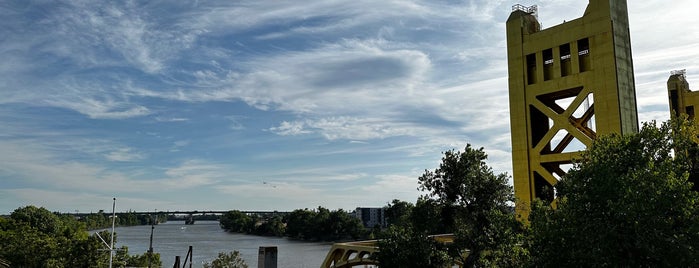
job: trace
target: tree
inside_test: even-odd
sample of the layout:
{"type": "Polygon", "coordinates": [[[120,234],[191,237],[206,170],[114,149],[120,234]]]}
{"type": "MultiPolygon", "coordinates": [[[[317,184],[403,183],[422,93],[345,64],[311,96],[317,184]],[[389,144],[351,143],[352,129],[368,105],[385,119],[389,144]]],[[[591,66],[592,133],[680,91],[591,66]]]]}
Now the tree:
{"type": "Polygon", "coordinates": [[[113,267],[148,267],[149,262],[149,258],[151,258],[150,263],[152,267],[161,267],[162,263],[160,259],[160,254],[156,253],[149,257],[148,253],[132,255],[129,255],[128,251],[128,247],[123,246],[117,250],[113,260],[113,267]]]}
{"type": "Polygon", "coordinates": [[[56,251],[60,249],[55,238],[34,228],[27,224],[19,223],[9,221],[3,225],[0,234],[0,257],[5,259],[14,266],[19,267],[42,267],[43,264],[49,262],[55,262],[60,254],[56,251]]]}
{"type": "Polygon", "coordinates": [[[239,251],[235,251],[228,253],[220,252],[217,258],[210,263],[206,262],[203,265],[204,268],[246,268],[249,266],[245,262],[240,255],[239,251]]]}
{"type": "Polygon", "coordinates": [[[541,204],[535,205],[530,218],[532,237],[529,247],[533,258],[533,265],[543,267],[691,267],[699,263],[699,194],[691,190],[692,185],[687,181],[692,169],[684,147],[696,138],[695,128],[679,122],[667,122],[658,127],[653,123],[645,123],[639,133],[627,135],[612,135],[599,138],[583,155],[573,168],[556,186],[559,196],[556,210],[541,204]]]}
{"type": "MultiPolygon", "coordinates": [[[[395,226],[384,235],[384,240],[379,242],[380,252],[377,259],[382,267],[398,267],[391,264],[408,264],[424,261],[426,256],[448,256],[455,262],[461,262],[466,267],[519,267],[525,264],[528,256],[525,249],[519,246],[524,238],[522,225],[516,220],[510,206],[513,201],[513,190],[507,183],[507,174],[495,175],[485,162],[487,156],[482,148],[475,149],[468,145],[462,153],[452,150],[445,152],[439,167],[433,171],[426,170],[424,174],[418,178],[419,189],[428,192],[419,198],[410,214],[410,226],[395,226]],[[434,241],[425,241],[426,234],[452,233],[455,237],[454,243],[444,246],[433,246],[434,241]]],[[[442,265],[440,257],[434,258],[427,259],[431,265],[437,264],[442,265]]],[[[418,267],[409,264],[407,267],[418,267]]]]}
{"type": "Polygon", "coordinates": [[[277,236],[279,237],[284,236],[286,227],[285,227],[281,216],[276,215],[266,220],[263,220],[255,229],[255,235],[277,236]]]}
{"type": "Polygon", "coordinates": [[[442,205],[435,200],[423,196],[418,198],[415,205],[410,214],[409,219],[410,228],[411,227],[416,230],[430,234],[440,234],[447,233],[442,216],[442,205]]]}
{"type": "Polygon", "coordinates": [[[58,216],[43,208],[38,208],[34,206],[27,206],[25,207],[19,208],[11,213],[10,218],[19,224],[25,224],[32,228],[36,229],[40,232],[51,235],[60,234],[63,228],[62,223],[58,216]]]}
{"type": "Polygon", "coordinates": [[[322,207],[318,207],[317,211],[305,209],[298,209],[293,211],[286,216],[284,220],[286,223],[286,234],[290,237],[305,240],[316,240],[331,241],[340,240],[348,238],[357,239],[365,233],[364,228],[358,218],[352,217],[348,213],[341,209],[332,211],[322,207]]]}
{"type": "Polygon", "coordinates": [[[380,250],[372,256],[379,262],[379,267],[430,267],[441,268],[449,264],[451,259],[447,254],[446,245],[441,244],[430,238],[423,232],[414,230],[412,227],[392,226],[384,233],[384,236],[377,242],[380,250]]]}
{"type": "Polygon", "coordinates": [[[386,221],[388,226],[394,225],[399,226],[404,226],[409,223],[410,218],[412,210],[415,206],[413,204],[405,201],[401,201],[397,199],[393,199],[391,203],[385,206],[385,213],[386,221]]]}
{"type": "Polygon", "coordinates": [[[463,152],[451,150],[444,153],[440,167],[432,171],[426,171],[419,179],[420,190],[429,191],[425,197],[435,201],[441,208],[441,214],[445,231],[454,233],[456,238],[454,244],[450,248],[451,256],[461,260],[465,267],[484,266],[493,266],[504,267],[521,265],[527,258],[526,252],[517,246],[523,240],[521,224],[515,219],[511,206],[514,201],[514,196],[512,187],[508,185],[508,176],[504,174],[494,174],[492,170],[486,163],[487,155],[482,148],[474,149],[469,143],[463,152]],[[466,249],[470,252],[465,258],[463,253],[466,249]]]}
{"type": "Polygon", "coordinates": [[[251,217],[244,213],[240,211],[236,210],[231,211],[227,212],[221,216],[220,225],[224,230],[231,232],[244,233],[248,233],[251,231],[250,226],[252,221],[253,221],[251,217]]]}
{"type": "Polygon", "coordinates": [[[313,211],[306,209],[296,209],[286,216],[285,221],[287,225],[286,232],[289,237],[300,239],[310,239],[311,230],[315,227],[312,222],[315,215],[313,211]]]}
{"type": "MultiPolygon", "coordinates": [[[[89,236],[84,222],[77,221],[74,217],[51,212],[43,208],[38,208],[33,205],[16,209],[8,218],[0,218],[0,258],[10,263],[14,267],[93,267],[108,262],[108,252],[99,250],[104,248],[103,244],[96,235],[89,236]]],[[[132,265],[127,250],[119,253],[124,256],[124,265],[132,265]]],[[[109,237],[109,232],[102,232],[103,237],[109,237]]]]}
{"type": "Polygon", "coordinates": [[[341,209],[330,212],[327,222],[322,224],[329,226],[329,237],[333,240],[340,240],[348,238],[354,239],[358,239],[365,233],[365,229],[360,219],[352,216],[348,213],[341,209]]]}
{"type": "Polygon", "coordinates": [[[688,173],[688,180],[692,185],[692,189],[695,191],[699,191],[699,130],[695,120],[688,120],[687,114],[674,119],[670,122],[673,129],[671,133],[673,137],[671,137],[677,150],[676,157],[676,161],[686,168],[688,173]]]}

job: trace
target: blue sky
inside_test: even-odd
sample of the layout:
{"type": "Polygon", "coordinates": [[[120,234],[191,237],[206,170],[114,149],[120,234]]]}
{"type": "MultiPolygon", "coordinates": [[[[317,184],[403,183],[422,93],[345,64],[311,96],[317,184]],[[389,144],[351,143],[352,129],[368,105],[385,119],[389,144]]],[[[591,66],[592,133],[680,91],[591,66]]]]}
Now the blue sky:
{"type": "MultiPolygon", "coordinates": [[[[445,149],[463,149],[467,143],[485,148],[494,171],[511,173],[505,38],[505,22],[515,2],[483,0],[461,1],[266,1],[75,1],[3,1],[0,5],[0,193],[0,215],[31,204],[62,212],[110,210],[112,196],[117,198],[117,210],[233,209],[252,210],[288,210],[318,207],[353,209],[358,206],[382,206],[394,198],[414,202],[419,195],[416,179],[426,170],[436,168],[445,149]]],[[[668,113],[665,83],[671,70],[687,69],[690,84],[699,77],[699,18],[694,13],[699,3],[688,1],[628,1],[640,121],[666,120],[668,113]]],[[[539,18],[545,28],[582,16],[587,1],[520,1],[539,6],[539,18]]]]}

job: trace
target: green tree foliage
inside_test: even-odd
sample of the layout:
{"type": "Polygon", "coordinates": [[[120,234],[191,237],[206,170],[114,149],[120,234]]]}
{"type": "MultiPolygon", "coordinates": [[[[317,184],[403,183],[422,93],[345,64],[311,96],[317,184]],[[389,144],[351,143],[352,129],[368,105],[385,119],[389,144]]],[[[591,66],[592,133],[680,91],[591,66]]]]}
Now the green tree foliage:
{"type": "Polygon", "coordinates": [[[494,174],[492,170],[486,163],[487,155],[482,148],[475,149],[468,145],[463,152],[451,150],[444,153],[440,167],[432,171],[427,171],[418,179],[421,190],[428,191],[426,197],[434,201],[441,210],[441,217],[446,232],[454,232],[456,238],[454,244],[450,248],[452,257],[461,259],[465,267],[484,266],[492,266],[503,267],[520,265],[526,258],[526,253],[522,250],[512,250],[518,248],[517,244],[522,242],[522,225],[515,219],[511,206],[514,201],[514,195],[512,187],[508,185],[508,176],[504,174],[494,174]],[[464,250],[470,250],[466,258],[462,258],[464,250]]]}
{"type": "Polygon", "coordinates": [[[378,241],[379,251],[372,256],[379,261],[381,267],[429,267],[442,268],[451,262],[451,258],[449,257],[446,249],[446,245],[441,244],[430,238],[423,232],[414,230],[411,226],[391,226],[383,235],[382,239],[378,241]]]}
{"type": "Polygon", "coordinates": [[[230,232],[245,233],[250,234],[272,236],[288,236],[295,239],[318,241],[333,241],[351,239],[357,239],[364,236],[366,232],[359,219],[352,216],[342,209],[332,211],[319,206],[317,210],[299,209],[293,211],[283,217],[279,215],[263,218],[256,215],[251,216],[239,211],[230,211],[222,215],[220,222],[221,228],[230,232]]]}
{"type": "Polygon", "coordinates": [[[327,225],[328,227],[326,236],[326,240],[330,239],[331,240],[339,240],[349,238],[356,240],[365,234],[365,229],[359,219],[351,215],[347,212],[341,209],[337,210],[331,211],[328,218],[326,222],[321,222],[318,224],[327,225]]]}
{"type": "Polygon", "coordinates": [[[469,217],[461,217],[465,212],[470,216],[480,216],[491,210],[509,211],[510,207],[509,203],[514,201],[512,188],[507,185],[507,174],[501,174],[495,175],[492,170],[485,162],[487,156],[483,149],[475,149],[468,145],[462,152],[451,150],[444,153],[440,166],[433,171],[425,170],[424,174],[418,178],[420,189],[428,192],[427,196],[442,205],[442,216],[447,232],[455,231],[456,221],[469,217]]]}
{"type": "Polygon", "coordinates": [[[258,235],[267,236],[274,236],[281,237],[285,235],[286,227],[282,220],[282,216],[274,216],[268,219],[260,221],[259,224],[255,228],[254,234],[258,235]]]}
{"type": "Polygon", "coordinates": [[[289,237],[299,239],[313,239],[314,233],[316,232],[315,227],[315,223],[314,219],[316,212],[306,209],[298,209],[293,211],[284,218],[287,224],[286,233],[289,237]]]}
{"type": "Polygon", "coordinates": [[[442,205],[435,200],[427,198],[423,196],[424,197],[419,197],[410,215],[409,214],[410,223],[414,230],[418,230],[430,234],[440,234],[447,233],[442,216],[442,205]]]}
{"type": "Polygon", "coordinates": [[[234,251],[229,253],[220,252],[217,258],[210,263],[206,261],[203,265],[204,268],[247,268],[248,266],[242,258],[238,251],[234,251]]]}
{"type": "Polygon", "coordinates": [[[699,261],[699,194],[691,190],[692,185],[687,181],[693,169],[686,149],[696,145],[691,141],[697,137],[694,128],[686,123],[665,123],[658,127],[653,123],[646,123],[639,133],[630,135],[613,135],[598,139],[569,173],[556,186],[559,196],[556,210],[539,204],[534,208],[530,217],[532,236],[530,247],[535,267],[695,267],[699,261]]]}
{"type": "Polygon", "coordinates": [[[274,215],[267,218],[263,218],[257,215],[248,215],[240,211],[234,210],[221,215],[220,226],[225,230],[231,232],[251,234],[267,236],[284,236],[286,228],[280,215],[274,215]]]}
{"type": "Polygon", "coordinates": [[[230,232],[245,233],[250,233],[250,227],[252,220],[250,216],[242,212],[237,210],[232,210],[234,211],[229,211],[222,215],[220,221],[220,226],[225,230],[230,232]]]}
{"type": "MultiPolygon", "coordinates": [[[[159,214],[155,215],[143,214],[138,214],[131,212],[125,213],[117,213],[117,217],[115,223],[116,226],[150,225],[152,221],[157,221],[157,223],[162,223],[167,221],[167,214],[159,214]]],[[[89,214],[81,219],[81,220],[86,226],[88,230],[92,230],[111,227],[112,223],[111,218],[112,214],[106,214],[102,209],[98,212],[89,214]]]]}
{"type": "MultiPolygon", "coordinates": [[[[107,264],[109,255],[108,251],[99,251],[105,247],[96,235],[88,236],[85,222],[80,222],[71,216],[53,213],[45,209],[32,206],[19,208],[12,213],[9,218],[0,218],[0,258],[10,263],[14,267],[100,267],[99,264],[107,264]]],[[[134,266],[128,259],[122,263],[128,266],[134,266]]],[[[103,232],[103,237],[109,237],[109,232],[103,232]]],[[[124,251],[123,255],[128,257],[128,252],[124,251]]]]}
{"type": "Polygon", "coordinates": [[[45,234],[54,235],[60,234],[63,229],[62,222],[58,216],[43,208],[38,208],[34,206],[26,206],[15,210],[10,216],[10,218],[19,224],[25,225],[45,234]]]}
{"type": "Polygon", "coordinates": [[[688,180],[692,185],[692,189],[699,192],[699,127],[695,120],[687,120],[687,115],[682,116],[664,124],[672,124],[671,139],[673,142],[677,152],[675,155],[675,161],[686,169],[688,174],[688,180]]]}
{"type": "Polygon", "coordinates": [[[518,267],[525,264],[528,256],[526,250],[518,246],[524,240],[523,227],[515,218],[510,207],[514,201],[512,188],[507,184],[507,174],[495,175],[485,162],[487,156],[482,148],[475,149],[468,145],[463,152],[451,150],[444,153],[440,167],[432,171],[426,170],[424,174],[418,178],[419,189],[427,192],[425,196],[420,197],[409,215],[411,226],[403,227],[397,226],[385,234],[385,240],[380,243],[380,251],[388,250],[389,254],[380,253],[376,256],[382,267],[393,267],[392,263],[407,263],[418,260],[424,260],[425,256],[443,256],[447,253],[452,260],[461,262],[466,267],[518,267]],[[423,238],[429,234],[454,233],[455,241],[447,247],[419,246],[421,250],[417,251],[403,245],[425,245],[423,238]]]}
{"type": "Polygon", "coordinates": [[[286,234],[290,237],[297,239],[319,241],[317,240],[328,241],[334,241],[350,239],[357,239],[364,236],[366,231],[361,222],[358,218],[352,216],[347,212],[341,209],[332,211],[319,206],[317,210],[302,209],[295,210],[286,216],[286,234]]]}
{"type": "Polygon", "coordinates": [[[410,219],[411,215],[414,205],[408,202],[395,199],[392,202],[384,207],[385,214],[386,220],[388,226],[405,226],[409,224],[410,219]]]}
{"type": "Polygon", "coordinates": [[[162,263],[160,259],[160,253],[155,253],[150,256],[147,252],[143,254],[129,255],[128,251],[128,247],[123,246],[117,250],[113,260],[113,267],[121,268],[130,267],[148,267],[150,258],[151,267],[161,267],[162,263]]]}

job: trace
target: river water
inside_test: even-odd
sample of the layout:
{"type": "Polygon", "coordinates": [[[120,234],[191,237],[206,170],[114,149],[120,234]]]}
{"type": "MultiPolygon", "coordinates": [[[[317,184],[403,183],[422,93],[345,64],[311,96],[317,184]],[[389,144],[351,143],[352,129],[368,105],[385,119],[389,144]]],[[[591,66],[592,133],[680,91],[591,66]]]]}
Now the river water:
{"type": "MultiPolygon", "coordinates": [[[[278,246],[278,268],[296,268],[319,267],[322,263],[332,244],[294,241],[285,238],[256,236],[224,232],[219,226],[218,221],[198,221],[193,225],[184,225],[184,221],[170,221],[155,226],[153,237],[153,244],[154,252],[160,253],[163,267],[173,267],[175,260],[175,256],[181,256],[181,264],[184,260],[189,246],[193,246],[193,267],[202,267],[202,263],[206,261],[210,262],[217,257],[219,252],[230,252],[238,250],[249,267],[253,268],[257,267],[258,250],[260,246],[278,246]]],[[[116,227],[117,240],[116,247],[127,246],[130,254],[143,254],[148,250],[151,226],[116,227]]]]}

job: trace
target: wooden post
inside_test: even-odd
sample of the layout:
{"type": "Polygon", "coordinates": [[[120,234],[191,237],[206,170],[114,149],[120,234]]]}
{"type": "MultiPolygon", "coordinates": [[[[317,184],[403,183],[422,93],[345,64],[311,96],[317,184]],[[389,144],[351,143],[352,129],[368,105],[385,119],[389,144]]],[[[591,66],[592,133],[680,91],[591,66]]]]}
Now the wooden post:
{"type": "Polygon", "coordinates": [[[276,246],[272,247],[259,247],[258,258],[258,268],[277,268],[277,256],[278,250],[276,246]]]}

